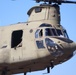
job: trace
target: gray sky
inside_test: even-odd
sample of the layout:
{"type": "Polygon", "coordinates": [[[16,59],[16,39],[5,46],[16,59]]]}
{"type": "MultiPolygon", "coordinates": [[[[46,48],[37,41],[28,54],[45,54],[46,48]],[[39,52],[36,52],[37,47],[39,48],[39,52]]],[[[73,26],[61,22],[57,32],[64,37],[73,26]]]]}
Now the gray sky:
{"type": "MultiPolygon", "coordinates": [[[[0,0],[0,26],[5,26],[16,23],[20,22],[24,22],[28,20],[28,17],[27,12],[32,6],[37,5],[39,5],[32,0],[14,0],[16,1],[8,0],[0,0]]],[[[61,25],[63,25],[67,31],[70,38],[71,39],[74,41],[76,41],[76,5],[74,4],[63,4],[60,6],[61,10],[61,25]]],[[[50,74],[44,74],[47,75],[76,75],[76,54],[73,58],[62,64],[56,66],[52,69],[50,74]]],[[[26,74],[29,75],[44,75],[42,74],[48,72],[45,70],[41,71],[39,71],[28,73],[26,74]]],[[[20,75],[24,75],[22,74],[17,74],[20,75]]]]}

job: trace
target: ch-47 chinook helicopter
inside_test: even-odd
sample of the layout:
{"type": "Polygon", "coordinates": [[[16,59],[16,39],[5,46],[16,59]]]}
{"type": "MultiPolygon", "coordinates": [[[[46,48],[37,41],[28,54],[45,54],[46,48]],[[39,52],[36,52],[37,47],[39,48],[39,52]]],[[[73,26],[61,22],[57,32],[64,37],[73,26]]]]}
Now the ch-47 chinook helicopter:
{"type": "Polygon", "coordinates": [[[76,4],[76,2],[72,1],[56,0],[34,0],[37,2],[43,2],[43,4],[38,5],[40,6],[35,6],[33,7],[28,11],[29,19],[27,22],[23,23],[19,23],[4,27],[0,27],[0,60],[0,75],[8,75],[20,73],[24,73],[24,75],[28,72],[36,71],[45,69],[46,67],[49,74],[50,70],[50,66],[52,69],[54,66],[64,62],[68,60],[73,56],[76,49],[76,43],[69,39],[68,35],[66,31],[60,23],[60,10],[59,5],[63,3],[72,3],[76,4]]]}

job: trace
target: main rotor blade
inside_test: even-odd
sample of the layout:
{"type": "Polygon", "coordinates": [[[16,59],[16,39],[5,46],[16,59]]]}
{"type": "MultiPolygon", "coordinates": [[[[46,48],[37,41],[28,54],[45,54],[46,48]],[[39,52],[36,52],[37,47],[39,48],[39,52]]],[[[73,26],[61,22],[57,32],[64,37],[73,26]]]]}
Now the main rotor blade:
{"type": "Polygon", "coordinates": [[[62,0],[33,0],[37,2],[37,3],[42,2],[46,2],[57,3],[71,3],[76,4],[76,1],[72,1],[62,0]]]}
{"type": "Polygon", "coordinates": [[[58,1],[56,2],[65,3],[71,3],[76,4],[76,1],[58,1]]]}
{"type": "Polygon", "coordinates": [[[39,3],[40,2],[55,2],[62,1],[66,1],[64,0],[33,0],[39,3]]]}

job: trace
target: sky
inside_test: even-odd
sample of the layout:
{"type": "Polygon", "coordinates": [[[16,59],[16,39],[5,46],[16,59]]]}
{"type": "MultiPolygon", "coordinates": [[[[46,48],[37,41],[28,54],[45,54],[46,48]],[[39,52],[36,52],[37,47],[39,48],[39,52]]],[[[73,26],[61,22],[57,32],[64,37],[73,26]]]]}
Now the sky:
{"type": "MultiPolygon", "coordinates": [[[[32,0],[0,0],[0,26],[8,26],[6,25],[14,24],[20,22],[26,22],[28,19],[27,11],[32,7],[36,5],[40,5],[36,3],[32,0]]],[[[61,6],[60,4],[61,11],[60,9],[61,15],[61,25],[63,25],[67,31],[70,38],[72,40],[76,42],[76,4],[62,4],[61,6]]],[[[51,70],[50,74],[43,74],[47,72],[45,68],[45,70],[32,72],[30,74],[28,71],[27,75],[76,75],[76,55],[74,56],[69,60],[63,63],[56,66],[51,70]]],[[[23,73],[19,74],[14,74],[17,75],[23,75],[23,73]]]]}

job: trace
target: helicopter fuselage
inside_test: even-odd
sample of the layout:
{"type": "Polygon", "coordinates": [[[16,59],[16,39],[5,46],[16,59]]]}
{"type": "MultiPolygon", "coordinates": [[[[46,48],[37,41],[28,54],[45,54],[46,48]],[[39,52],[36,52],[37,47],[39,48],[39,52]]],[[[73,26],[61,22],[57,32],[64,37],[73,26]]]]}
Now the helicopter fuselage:
{"type": "Polygon", "coordinates": [[[19,23],[4,27],[0,27],[0,40],[1,38],[0,45],[0,69],[1,73],[0,74],[5,73],[3,72],[7,71],[7,73],[16,74],[16,73],[29,72],[33,71],[42,70],[48,67],[52,67],[52,68],[56,65],[64,62],[71,58],[74,54],[74,52],[76,48],[76,44],[71,40],[69,38],[66,31],[60,24],[60,17],[59,6],[55,5],[42,5],[31,8],[28,12],[28,14],[30,17],[28,21],[29,22],[23,23],[19,23]]]}

